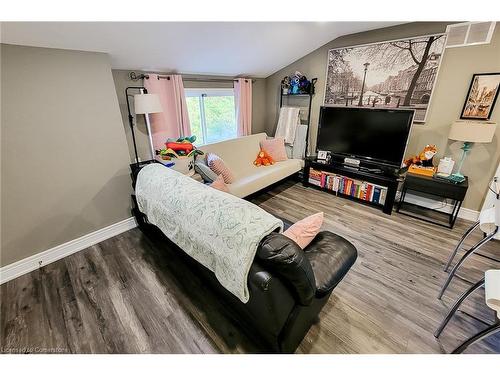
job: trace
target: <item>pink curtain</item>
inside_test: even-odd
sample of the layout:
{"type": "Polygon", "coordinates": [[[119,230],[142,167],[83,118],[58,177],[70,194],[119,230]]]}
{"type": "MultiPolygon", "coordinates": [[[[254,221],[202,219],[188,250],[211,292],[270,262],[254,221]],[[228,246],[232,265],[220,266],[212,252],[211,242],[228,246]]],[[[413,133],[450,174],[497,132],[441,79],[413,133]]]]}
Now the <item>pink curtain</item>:
{"type": "Polygon", "coordinates": [[[236,112],[237,128],[237,132],[238,136],[245,136],[251,134],[252,114],[252,80],[244,78],[238,78],[234,85],[235,100],[236,112]]]}
{"type": "Polygon", "coordinates": [[[162,77],[160,80],[156,74],[149,74],[149,79],[144,79],[144,85],[149,93],[158,94],[163,109],[163,113],[155,113],[150,115],[151,123],[151,134],[155,150],[164,148],[167,138],[175,138],[191,135],[190,125],[182,79],[181,75],[168,75],[169,79],[162,77]]]}

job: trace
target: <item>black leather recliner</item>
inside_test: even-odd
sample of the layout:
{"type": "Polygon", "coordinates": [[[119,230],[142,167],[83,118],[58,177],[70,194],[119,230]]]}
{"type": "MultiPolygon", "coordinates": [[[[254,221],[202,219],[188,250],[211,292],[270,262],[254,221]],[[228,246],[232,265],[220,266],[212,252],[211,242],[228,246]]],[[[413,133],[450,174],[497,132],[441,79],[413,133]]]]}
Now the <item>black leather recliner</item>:
{"type": "MultiPolygon", "coordinates": [[[[347,273],[357,258],[357,250],[348,240],[328,231],[324,231],[319,233],[303,251],[293,240],[279,233],[273,233],[265,237],[259,245],[255,259],[248,276],[249,300],[246,304],[222,287],[212,272],[179,250],[198,274],[202,274],[205,280],[213,286],[222,296],[226,305],[234,312],[233,318],[239,322],[242,328],[252,335],[256,333],[268,346],[262,350],[286,353],[294,352],[312,325],[318,318],[319,314],[335,287],[347,273]]],[[[142,230],[152,226],[138,209],[133,195],[133,214],[142,230]]],[[[284,221],[286,229],[291,223],[284,221]]]]}
{"type": "Polygon", "coordinates": [[[281,234],[272,234],[266,237],[259,246],[255,260],[249,274],[250,300],[245,306],[246,310],[260,315],[256,322],[267,341],[275,351],[289,353],[294,352],[312,325],[318,318],[319,313],[328,300],[334,288],[347,273],[357,258],[357,250],[352,244],[343,238],[327,230],[319,233],[311,243],[303,250],[294,242],[281,234]],[[267,315],[263,310],[263,305],[258,302],[260,295],[266,295],[267,315]],[[268,281],[263,284],[258,282],[263,275],[268,281]],[[275,321],[271,322],[271,315],[275,321]],[[263,270],[257,271],[262,266],[263,270]]]}

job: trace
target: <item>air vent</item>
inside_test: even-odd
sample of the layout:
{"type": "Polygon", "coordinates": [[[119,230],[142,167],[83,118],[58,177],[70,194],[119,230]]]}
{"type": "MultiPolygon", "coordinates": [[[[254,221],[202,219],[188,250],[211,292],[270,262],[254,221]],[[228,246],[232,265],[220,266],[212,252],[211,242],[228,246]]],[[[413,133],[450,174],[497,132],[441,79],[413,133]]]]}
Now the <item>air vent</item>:
{"type": "Polygon", "coordinates": [[[472,45],[489,44],[491,40],[495,27],[496,22],[467,22],[465,23],[460,23],[447,26],[447,37],[446,48],[470,46],[472,45]]]}

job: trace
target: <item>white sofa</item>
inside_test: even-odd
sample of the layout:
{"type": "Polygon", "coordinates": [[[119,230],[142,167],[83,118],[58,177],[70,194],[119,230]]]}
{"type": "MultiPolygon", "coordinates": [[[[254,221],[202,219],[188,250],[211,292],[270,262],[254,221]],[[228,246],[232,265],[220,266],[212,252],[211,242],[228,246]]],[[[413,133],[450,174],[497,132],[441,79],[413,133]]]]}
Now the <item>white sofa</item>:
{"type": "Polygon", "coordinates": [[[234,174],[235,180],[232,184],[228,184],[228,188],[231,194],[241,198],[245,197],[287,177],[301,170],[303,166],[303,160],[297,159],[289,159],[285,161],[277,162],[273,165],[256,167],[253,163],[260,149],[260,141],[267,138],[265,132],[253,135],[247,136],[211,144],[199,147],[199,149],[206,153],[211,152],[220,156],[228,167],[234,174]]]}

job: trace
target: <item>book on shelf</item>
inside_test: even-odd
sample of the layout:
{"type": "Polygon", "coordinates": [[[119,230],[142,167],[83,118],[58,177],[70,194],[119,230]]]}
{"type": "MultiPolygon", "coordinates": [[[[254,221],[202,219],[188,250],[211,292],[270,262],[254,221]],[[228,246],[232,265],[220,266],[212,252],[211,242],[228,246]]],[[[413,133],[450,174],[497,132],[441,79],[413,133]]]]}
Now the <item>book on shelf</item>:
{"type": "Polygon", "coordinates": [[[333,189],[336,193],[338,191],[340,184],[340,180],[339,176],[334,176],[334,182],[333,189]]]}
{"type": "Polygon", "coordinates": [[[362,182],[361,186],[360,184],[360,189],[359,198],[366,201],[366,190],[367,184],[366,182],[362,182]]]}
{"type": "Polygon", "coordinates": [[[372,202],[377,203],[379,202],[380,194],[380,190],[381,190],[379,186],[374,186],[374,190],[372,200],[372,202]]]}
{"type": "Polygon", "coordinates": [[[373,197],[373,185],[368,183],[367,184],[366,191],[366,195],[365,200],[370,201],[372,201],[373,197]]]}
{"type": "Polygon", "coordinates": [[[387,189],[382,188],[381,191],[379,201],[378,203],[383,205],[385,202],[386,197],[387,189]]]}
{"type": "Polygon", "coordinates": [[[382,186],[365,181],[350,178],[340,175],[311,168],[309,172],[309,176],[308,180],[310,184],[336,193],[340,193],[349,196],[362,200],[383,205],[385,201],[387,193],[387,187],[382,186]]]}
{"type": "Polygon", "coordinates": [[[322,172],[311,168],[309,174],[308,182],[316,186],[321,186],[321,182],[322,172]]]}

